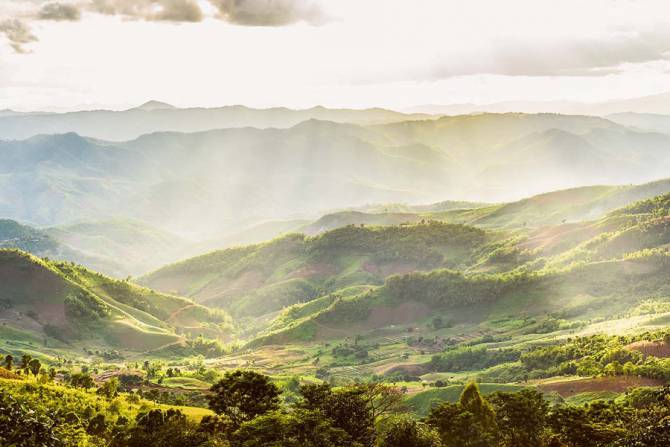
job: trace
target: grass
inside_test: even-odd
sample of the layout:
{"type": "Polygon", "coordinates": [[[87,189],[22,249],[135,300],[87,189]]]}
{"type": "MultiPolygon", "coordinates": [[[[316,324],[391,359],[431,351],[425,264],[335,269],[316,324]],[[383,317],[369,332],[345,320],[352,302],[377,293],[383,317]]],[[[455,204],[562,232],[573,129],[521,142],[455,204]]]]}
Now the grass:
{"type": "MultiPolygon", "coordinates": [[[[438,405],[443,402],[457,402],[464,388],[464,385],[450,385],[442,388],[431,388],[420,392],[410,396],[406,399],[406,403],[412,411],[420,416],[426,416],[432,407],[438,405]]],[[[483,395],[491,394],[495,392],[517,392],[525,388],[524,386],[509,384],[495,384],[479,383],[480,390],[483,395]]]]}
{"type": "Polygon", "coordinates": [[[190,377],[165,377],[160,385],[167,387],[171,387],[192,390],[200,390],[207,389],[212,385],[208,383],[196,378],[190,377]]]}
{"type": "Polygon", "coordinates": [[[579,406],[588,403],[599,401],[610,401],[616,399],[620,394],[620,393],[608,391],[600,391],[596,392],[590,392],[582,393],[566,398],[565,402],[570,404],[579,406]]]}

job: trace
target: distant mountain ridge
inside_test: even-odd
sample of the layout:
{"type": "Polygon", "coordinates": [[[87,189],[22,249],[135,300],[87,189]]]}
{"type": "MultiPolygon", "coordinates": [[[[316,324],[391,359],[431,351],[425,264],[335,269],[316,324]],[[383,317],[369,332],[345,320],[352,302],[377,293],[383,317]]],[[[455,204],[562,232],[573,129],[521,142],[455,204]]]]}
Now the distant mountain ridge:
{"type": "MultiPolygon", "coordinates": [[[[639,184],[667,176],[670,171],[670,136],[663,133],[635,130],[599,117],[512,113],[457,116],[421,121],[407,121],[366,126],[310,119],[287,129],[234,128],[190,133],[168,132],[153,133],[125,142],[116,143],[83,137],[75,133],[35,136],[23,141],[0,141],[0,217],[43,227],[63,226],[75,223],[126,220],[140,222],[181,239],[218,242],[224,247],[239,242],[256,242],[296,228],[336,209],[349,210],[381,203],[431,203],[447,199],[492,203],[507,203],[549,191],[592,185],[639,184]],[[253,227],[272,221],[303,221],[295,226],[286,223],[254,233],[253,227]]],[[[444,210],[454,222],[474,222],[482,210],[444,210]]],[[[217,245],[201,245],[203,252],[217,245]]],[[[424,211],[404,210],[417,215],[424,211]]],[[[165,257],[163,263],[176,259],[165,257]]]]}
{"type": "Polygon", "coordinates": [[[191,133],[215,129],[248,127],[265,128],[287,128],[309,119],[316,119],[344,123],[351,123],[365,125],[399,121],[431,119],[432,115],[422,114],[409,114],[378,108],[360,110],[354,109],[329,109],[322,107],[298,110],[282,108],[257,109],[238,105],[213,108],[178,108],[166,103],[155,101],[150,101],[137,107],[122,111],[98,110],[60,113],[14,113],[0,114],[0,140],[25,139],[36,135],[74,132],[84,136],[113,141],[123,141],[133,139],[145,134],[169,131],[191,133]]]}
{"type": "Polygon", "coordinates": [[[477,113],[500,113],[511,112],[534,113],[555,113],[605,116],[613,114],[630,112],[643,113],[670,114],[670,92],[632,98],[590,103],[570,101],[504,101],[485,104],[429,104],[410,107],[402,110],[408,113],[424,113],[444,115],[455,115],[477,113]]]}

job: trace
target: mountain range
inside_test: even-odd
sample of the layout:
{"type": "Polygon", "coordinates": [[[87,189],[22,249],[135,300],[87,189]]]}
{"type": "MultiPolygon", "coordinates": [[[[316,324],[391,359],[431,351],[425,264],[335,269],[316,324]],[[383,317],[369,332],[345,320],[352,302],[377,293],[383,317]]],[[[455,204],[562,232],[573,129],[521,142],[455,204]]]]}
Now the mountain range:
{"type": "Polygon", "coordinates": [[[222,238],[269,220],[311,220],[333,209],[354,208],[376,203],[424,203],[450,199],[490,202],[509,201],[551,190],[598,184],[642,183],[667,176],[670,136],[663,133],[630,128],[604,118],[548,114],[482,114],[368,125],[309,120],[285,129],[236,128],[191,133],[159,132],[122,142],[108,142],[75,134],[41,135],[22,140],[0,142],[0,216],[38,226],[69,225],[84,221],[106,221],[116,219],[139,221],[183,238],[201,240],[222,238]]]}

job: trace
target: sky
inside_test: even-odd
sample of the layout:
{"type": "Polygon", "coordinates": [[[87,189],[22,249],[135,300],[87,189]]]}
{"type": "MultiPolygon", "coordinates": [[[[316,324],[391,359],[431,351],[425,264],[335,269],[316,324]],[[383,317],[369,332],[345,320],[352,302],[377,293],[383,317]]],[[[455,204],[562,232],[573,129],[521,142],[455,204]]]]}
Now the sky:
{"type": "Polygon", "coordinates": [[[670,92],[670,1],[661,0],[329,0],[0,0],[0,109],[59,111],[98,108],[125,109],[153,99],[184,107],[241,104],[256,107],[385,107],[401,109],[423,104],[486,103],[509,100],[565,100],[593,102],[670,92]]]}

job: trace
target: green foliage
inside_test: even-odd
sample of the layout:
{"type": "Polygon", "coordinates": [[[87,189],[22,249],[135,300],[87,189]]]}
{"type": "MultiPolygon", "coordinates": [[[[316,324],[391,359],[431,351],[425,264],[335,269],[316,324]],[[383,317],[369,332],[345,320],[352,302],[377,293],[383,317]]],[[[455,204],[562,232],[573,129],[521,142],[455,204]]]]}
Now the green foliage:
{"type": "Polygon", "coordinates": [[[513,362],[519,359],[520,352],[513,349],[503,349],[493,350],[479,345],[479,347],[460,347],[449,350],[443,354],[433,356],[431,360],[427,365],[431,371],[448,371],[452,372],[485,369],[502,363],[513,362]]]}
{"type": "Polygon", "coordinates": [[[432,426],[439,432],[443,444],[447,447],[482,447],[495,446],[498,433],[498,429],[494,414],[490,404],[483,399],[476,384],[470,383],[463,391],[459,403],[445,403],[433,409],[427,419],[427,423],[432,426]]]}
{"type": "Polygon", "coordinates": [[[392,420],[381,435],[378,444],[379,447],[440,447],[442,444],[438,433],[427,425],[407,417],[403,417],[392,420]]]}
{"type": "Polygon", "coordinates": [[[235,371],[227,372],[221,380],[211,387],[212,394],[208,397],[210,408],[217,413],[225,415],[237,426],[258,416],[279,408],[279,396],[281,392],[275,384],[270,382],[268,377],[252,371],[235,370],[235,371]]]}
{"type": "Polygon", "coordinates": [[[522,354],[520,360],[525,369],[533,377],[547,377],[555,375],[580,375],[584,376],[605,375],[618,375],[641,376],[657,379],[670,380],[670,359],[663,359],[644,355],[638,351],[627,349],[626,345],[635,341],[653,339],[664,336],[665,332],[653,334],[643,334],[633,337],[623,337],[599,335],[584,337],[576,337],[564,343],[541,347],[536,347],[522,354]]]}
{"type": "Polygon", "coordinates": [[[533,390],[526,389],[516,393],[496,393],[489,398],[495,412],[501,445],[509,447],[534,447],[542,444],[548,411],[548,405],[541,394],[533,390]]]}
{"type": "Polygon", "coordinates": [[[84,389],[93,388],[95,384],[91,376],[87,373],[77,373],[73,374],[70,378],[70,385],[77,388],[82,388],[84,389]]]}
{"type": "Polygon", "coordinates": [[[301,393],[304,399],[299,403],[299,407],[308,410],[321,412],[332,422],[333,426],[346,432],[354,445],[360,445],[364,447],[372,447],[375,441],[376,434],[374,429],[375,415],[370,398],[363,387],[356,387],[334,390],[327,384],[320,385],[308,385],[301,387],[301,393]]]}
{"type": "MultiPolygon", "coordinates": [[[[600,447],[666,446],[668,439],[668,419],[670,415],[670,388],[644,390],[644,397],[630,395],[619,402],[598,402],[584,406],[558,405],[550,407],[540,393],[526,389],[518,393],[496,393],[484,399],[475,383],[466,385],[457,403],[443,403],[433,409],[427,419],[421,422],[403,415],[403,407],[395,406],[397,394],[391,388],[378,384],[365,384],[334,389],[326,384],[302,385],[300,389],[301,399],[293,404],[267,406],[238,424],[225,415],[203,417],[199,423],[177,408],[158,408],[131,395],[88,391],[57,385],[47,385],[0,379],[0,444],[21,447],[45,446],[50,447],[80,446],[143,447],[396,447],[484,446],[499,447],[531,447],[549,445],[600,447]]],[[[247,380],[267,387],[268,377],[259,376],[267,380],[247,380]]]]}
{"type": "Polygon", "coordinates": [[[639,201],[631,205],[619,209],[611,213],[613,215],[619,215],[632,214],[636,215],[643,214],[650,214],[656,217],[662,217],[670,215],[670,194],[665,194],[650,199],[639,201]]]}
{"type": "Polygon", "coordinates": [[[130,447],[160,446],[171,447],[194,447],[205,446],[210,440],[210,436],[199,429],[198,425],[188,420],[181,411],[172,409],[165,411],[157,409],[137,416],[135,425],[123,436],[122,441],[115,439],[115,445],[130,447]]]}
{"type": "Polygon", "coordinates": [[[273,411],[255,418],[242,424],[239,430],[235,433],[234,438],[240,446],[247,447],[348,447],[353,445],[350,437],[343,429],[334,427],[329,419],[325,418],[321,412],[302,409],[298,409],[290,413],[278,411],[273,411]]]}
{"type": "Polygon", "coordinates": [[[95,323],[100,319],[109,317],[111,312],[108,306],[101,300],[90,293],[82,290],[79,293],[70,295],[65,298],[65,312],[67,317],[84,325],[95,323]]]}

